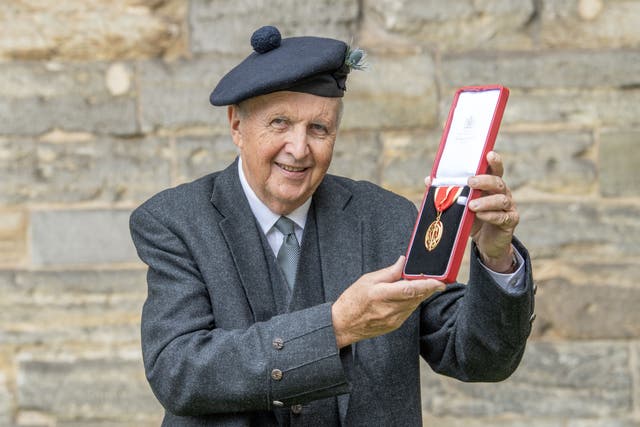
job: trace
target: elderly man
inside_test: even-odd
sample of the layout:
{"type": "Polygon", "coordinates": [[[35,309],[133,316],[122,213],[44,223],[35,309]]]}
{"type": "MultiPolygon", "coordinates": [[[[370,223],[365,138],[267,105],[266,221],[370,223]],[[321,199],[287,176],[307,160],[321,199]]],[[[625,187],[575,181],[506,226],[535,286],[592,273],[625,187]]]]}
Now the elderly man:
{"type": "Polygon", "coordinates": [[[255,52],[227,74],[210,95],[213,105],[227,105],[231,136],[241,155],[226,169],[156,195],[131,214],[131,232],[140,257],[148,266],[148,296],[142,315],[142,344],[146,373],[154,393],[166,409],[163,426],[421,425],[419,355],[436,371],[466,381],[499,381],[509,376],[521,360],[529,330],[534,297],[527,251],[512,236],[519,218],[510,192],[500,177],[503,163],[495,152],[487,156],[493,174],[471,177],[469,185],[485,193],[472,208],[477,213],[469,285],[446,284],[433,280],[401,281],[403,258],[417,213],[412,203],[374,185],[327,174],[339,125],[347,73],[359,65],[360,55],[338,40],[310,37],[281,39],[275,27],[263,27],[251,37],[255,52]]]}

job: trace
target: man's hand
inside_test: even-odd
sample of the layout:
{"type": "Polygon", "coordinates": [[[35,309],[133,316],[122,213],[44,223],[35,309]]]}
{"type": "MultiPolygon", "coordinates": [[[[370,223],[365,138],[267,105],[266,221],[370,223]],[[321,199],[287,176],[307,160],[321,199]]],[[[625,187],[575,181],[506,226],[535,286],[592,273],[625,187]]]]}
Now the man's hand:
{"type": "Polygon", "coordinates": [[[445,289],[445,284],[434,279],[408,281],[400,280],[405,257],[401,256],[395,263],[389,267],[363,275],[345,291],[332,306],[332,317],[338,349],[364,339],[374,337],[390,332],[398,328],[418,306],[424,300],[436,292],[445,289]]]}
{"type": "Polygon", "coordinates": [[[469,203],[469,208],[475,212],[476,216],[471,233],[471,237],[477,245],[483,262],[490,269],[497,272],[511,272],[513,256],[511,242],[514,231],[519,221],[519,215],[510,190],[502,178],[504,169],[501,157],[495,152],[491,151],[486,155],[489,166],[488,174],[469,177],[468,184],[471,188],[482,191],[482,196],[469,203]]]}

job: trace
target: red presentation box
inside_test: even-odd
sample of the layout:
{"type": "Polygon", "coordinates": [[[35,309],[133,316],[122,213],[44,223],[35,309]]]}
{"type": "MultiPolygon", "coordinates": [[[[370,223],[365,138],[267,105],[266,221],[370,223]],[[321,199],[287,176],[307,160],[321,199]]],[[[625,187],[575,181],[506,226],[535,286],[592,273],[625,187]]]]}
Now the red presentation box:
{"type": "Polygon", "coordinates": [[[480,192],[470,189],[467,185],[467,179],[471,176],[485,173],[487,169],[486,154],[493,149],[510,90],[502,86],[471,86],[461,88],[456,91],[432,169],[430,174],[431,184],[426,190],[406,255],[403,277],[407,279],[433,278],[448,283],[455,282],[466,247],[475,215],[467,206],[469,201],[480,196],[480,192]]]}

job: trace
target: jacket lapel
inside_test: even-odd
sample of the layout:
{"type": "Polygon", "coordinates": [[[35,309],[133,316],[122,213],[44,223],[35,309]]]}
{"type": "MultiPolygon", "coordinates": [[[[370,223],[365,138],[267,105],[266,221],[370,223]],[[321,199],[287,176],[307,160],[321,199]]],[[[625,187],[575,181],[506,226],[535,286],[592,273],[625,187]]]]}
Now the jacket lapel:
{"type": "MultiPolygon", "coordinates": [[[[314,198],[323,282],[326,301],[335,301],[345,289],[362,275],[363,264],[362,231],[362,225],[359,219],[347,213],[346,208],[352,196],[351,192],[336,182],[333,177],[327,175],[314,194],[314,198]]],[[[348,378],[350,375],[351,365],[354,361],[356,345],[352,344],[351,351],[347,348],[340,353],[348,378]]],[[[350,394],[345,394],[337,397],[340,418],[344,426],[348,409],[350,394]]]]}
{"type": "Polygon", "coordinates": [[[323,278],[326,301],[335,301],[347,287],[362,275],[362,225],[359,219],[347,213],[345,209],[352,196],[350,191],[338,184],[332,176],[327,176],[314,195],[314,201],[323,278]]]}
{"type": "Polygon", "coordinates": [[[241,282],[253,313],[255,322],[269,320],[276,312],[276,305],[269,277],[268,267],[260,236],[261,231],[258,226],[252,213],[241,186],[238,173],[237,159],[235,162],[219,174],[215,181],[211,199],[211,202],[224,218],[218,223],[233,258],[241,282]]]}

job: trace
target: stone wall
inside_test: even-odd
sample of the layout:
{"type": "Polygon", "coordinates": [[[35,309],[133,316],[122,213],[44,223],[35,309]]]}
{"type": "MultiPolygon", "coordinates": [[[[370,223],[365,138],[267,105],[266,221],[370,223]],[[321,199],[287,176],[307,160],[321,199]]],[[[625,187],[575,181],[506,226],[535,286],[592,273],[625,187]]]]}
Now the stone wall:
{"type": "Polygon", "coordinates": [[[423,412],[427,426],[625,427],[640,426],[640,270],[640,34],[640,2],[631,0],[378,0],[261,1],[257,0],[67,0],[63,1],[9,0],[0,3],[0,376],[0,426],[66,426],[113,427],[157,425],[162,414],[145,381],[139,352],[139,313],[145,294],[144,271],[129,240],[127,222],[130,210],[157,191],[226,166],[236,154],[225,127],[225,111],[208,106],[208,92],[225,71],[248,53],[251,31],[266,23],[277,25],[285,35],[316,34],[351,40],[369,51],[370,71],[351,76],[344,120],[332,167],[333,172],[376,182],[419,202],[422,179],[429,171],[454,90],[461,85],[500,83],[512,89],[497,145],[507,164],[506,176],[518,200],[523,219],[517,233],[532,251],[539,290],[534,334],[521,366],[511,379],[499,384],[463,384],[423,371],[423,412]]]}

